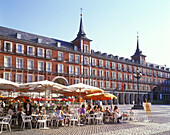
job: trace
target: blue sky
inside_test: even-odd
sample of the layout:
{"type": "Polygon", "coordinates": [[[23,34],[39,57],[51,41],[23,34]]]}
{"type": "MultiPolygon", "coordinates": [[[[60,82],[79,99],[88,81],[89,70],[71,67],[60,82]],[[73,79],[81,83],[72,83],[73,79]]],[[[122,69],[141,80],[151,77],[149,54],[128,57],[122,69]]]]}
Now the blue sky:
{"type": "Polygon", "coordinates": [[[0,0],[0,25],[11,28],[58,39],[68,41],[72,41],[76,36],[78,32],[80,19],[80,8],[83,7],[83,19],[84,29],[87,37],[93,40],[90,47],[96,51],[106,52],[109,54],[117,55],[121,57],[130,58],[134,53],[136,49],[136,39],[137,31],[139,31],[139,42],[140,48],[146,56],[146,61],[149,62],[161,65],[167,65],[167,67],[170,67],[170,52],[170,14],[170,0],[47,0],[0,0]]]}

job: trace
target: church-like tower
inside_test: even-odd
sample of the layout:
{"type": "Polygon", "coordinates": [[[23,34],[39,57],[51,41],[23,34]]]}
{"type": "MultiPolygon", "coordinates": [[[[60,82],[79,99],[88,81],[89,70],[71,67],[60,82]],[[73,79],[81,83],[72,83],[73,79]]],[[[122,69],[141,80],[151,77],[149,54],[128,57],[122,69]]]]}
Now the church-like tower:
{"type": "Polygon", "coordinates": [[[90,53],[90,42],[93,40],[88,39],[86,36],[85,32],[84,31],[82,18],[82,14],[80,14],[80,24],[79,31],[76,38],[71,42],[74,44],[74,50],[80,50],[82,52],[86,53],[90,53]]]}
{"type": "Polygon", "coordinates": [[[137,46],[136,51],[132,57],[131,55],[132,60],[133,60],[138,63],[143,64],[145,64],[145,58],[146,56],[142,54],[142,52],[139,48],[139,37],[137,33],[137,46]]]}

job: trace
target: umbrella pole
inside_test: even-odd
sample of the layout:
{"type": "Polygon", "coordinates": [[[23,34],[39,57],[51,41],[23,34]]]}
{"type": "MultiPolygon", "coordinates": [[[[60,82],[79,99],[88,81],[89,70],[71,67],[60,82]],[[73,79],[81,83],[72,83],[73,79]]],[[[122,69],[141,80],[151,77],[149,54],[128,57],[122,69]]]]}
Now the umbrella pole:
{"type": "Polygon", "coordinates": [[[45,87],[45,115],[46,113],[46,85],[45,87]]]}
{"type": "Polygon", "coordinates": [[[40,105],[40,91],[39,93],[39,107],[40,105]]]}

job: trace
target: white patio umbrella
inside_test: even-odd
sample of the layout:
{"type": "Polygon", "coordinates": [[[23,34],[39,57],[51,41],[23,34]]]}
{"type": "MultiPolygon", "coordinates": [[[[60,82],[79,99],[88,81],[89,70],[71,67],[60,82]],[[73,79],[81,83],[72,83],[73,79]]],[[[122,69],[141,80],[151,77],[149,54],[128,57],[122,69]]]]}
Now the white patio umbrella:
{"type": "MultiPolygon", "coordinates": [[[[92,86],[81,83],[77,83],[79,84],[74,84],[67,87],[68,90],[71,90],[79,93],[79,100],[81,96],[81,92],[82,93],[86,92],[88,95],[88,92],[92,93],[96,91],[103,93],[104,91],[99,88],[92,86]]],[[[80,113],[80,100],[79,102],[79,115],[80,113]]],[[[83,124],[80,124],[80,119],[78,124],[81,125],[83,124]]]]}
{"type": "Polygon", "coordinates": [[[7,91],[13,91],[19,88],[19,84],[14,82],[10,81],[0,78],[0,90],[7,91]]]}

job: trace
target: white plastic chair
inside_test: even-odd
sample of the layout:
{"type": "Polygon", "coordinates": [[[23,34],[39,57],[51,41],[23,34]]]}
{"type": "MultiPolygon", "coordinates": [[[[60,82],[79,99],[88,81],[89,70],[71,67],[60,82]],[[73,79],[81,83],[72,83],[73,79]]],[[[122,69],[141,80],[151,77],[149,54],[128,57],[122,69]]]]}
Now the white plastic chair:
{"type": "Polygon", "coordinates": [[[32,122],[32,117],[30,116],[21,115],[22,119],[21,129],[23,127],[24,130],[25,128],[25,123],[29,123],[30,125],[31,130],[32,128],[32,124],[31,120],[32,122]]]}
{"type": "Polygon", "coordinates": [[[43,117],[37,120],[36,129],[39,124],[39,129],[42,127],[43,127],[43,129],[47,127],[46,123],[47,121],[47,116],[41,116],[43,117]],[[41,125],[42,125],[42,126],[41,126],[41,125]]]}
{"type": "Polygon", "coordinates": [[[11,115],[7,115],[2,121],[0,121],[1,128],[1,132],[0,133],[2,133],[3,129],[3,125],[4,125],[8,126],[10,133],[11,131],[10,123],[12,115],[11,117],[11,115]]]}
{"type": "Polygon", "coordinates": [[[103,112],[99,112],[96,116],[96,118],[95,119],[97,124],[103,124],[103,112]]]}
{"type": "Polygon", "coordinates": [[[70,116],[70,120],[69,118],[70,122],[70,125],[69,123],[70,127],[72,122],[73,122],[73,128],[75,126],[75,122],[79,123],[78,122],[79,118],[78,114],[72,114],[74,115],[70,116]]]}
{"type": "Polygon", "coordinates": [[[88,124],[90,124],[91,120],[93,124],[94,123],[95,117],[94,115],[90,114],[86,114],[86,119],[88,124]]]}

